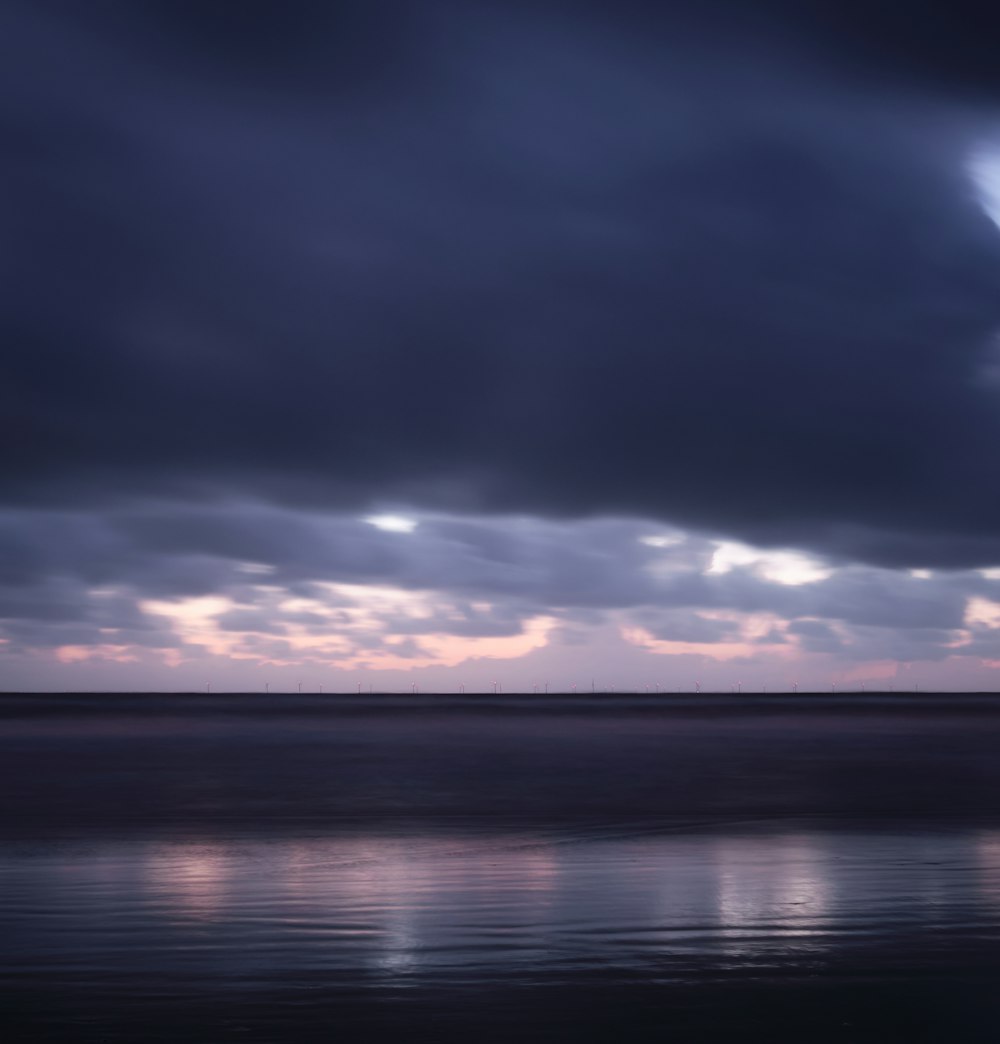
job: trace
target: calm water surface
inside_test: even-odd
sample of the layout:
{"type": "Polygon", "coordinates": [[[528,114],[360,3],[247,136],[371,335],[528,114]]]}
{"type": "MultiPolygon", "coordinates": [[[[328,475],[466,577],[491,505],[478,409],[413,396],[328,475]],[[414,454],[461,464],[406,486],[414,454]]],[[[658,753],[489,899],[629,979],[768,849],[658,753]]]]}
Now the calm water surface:
{"type": "Polygon", "coordinates": [[[5,842],[0,854],[0,973],[4,1018],[15,1039],[118,1040],[845,1040],[994,1040],[1000,1030],[1000,820],[996,810],[1000,708],[988,701],[858,704],[640,702],[635,705],[464,703],[294,703],[76,700],[1,701],[5,842]]]}

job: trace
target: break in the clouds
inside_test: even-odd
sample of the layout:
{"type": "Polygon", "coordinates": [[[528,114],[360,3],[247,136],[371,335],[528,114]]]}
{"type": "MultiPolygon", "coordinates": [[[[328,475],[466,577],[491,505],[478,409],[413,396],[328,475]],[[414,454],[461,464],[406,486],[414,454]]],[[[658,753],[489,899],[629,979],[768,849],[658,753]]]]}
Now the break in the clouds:
{"type": "Polygon", "coordinates": [[[740,677],[774,685],[897,677],[899,663],[948,664],[953,684],[983,684],[984,672],[1000,664],[1000,576],[991,570],[936,573],[833,564],[798,552],[773,552],[622,519],[552,523],[530,518],[410,517],[402,527],[380,516],[364,519],[246,504],[182,508],[162,503],[95,514],[11,511],[0,520],[6,557],[0,564],[0,635],[10,669],[55,678],[122,667],[163,677],[167,667],[184,679],[237,676],[244,685],[306,673],[312,684],[345,689],[372,679],[419,678],[429,686],[453,685],[453,674],[484,687],[498,672],[522,688],[541,676],[567,688],[597,675],[603,683],[663,685],[740,677]]]}
{"type": "Polygon", "coordinates": [[[703,657],[836,663],[995,661],[993,582],[980,571],[1000,563],[1000,350],[1000,80],[993,61],[994,17],[964,1],[940,9],[805,2],[618,4],[390,2],[198,4],[9,0],[0,13],[0,96],[4,377],[0,390],[4,462],[0,608],[7,659],[147,659],[417,668],[517,657],[703,657]]]}

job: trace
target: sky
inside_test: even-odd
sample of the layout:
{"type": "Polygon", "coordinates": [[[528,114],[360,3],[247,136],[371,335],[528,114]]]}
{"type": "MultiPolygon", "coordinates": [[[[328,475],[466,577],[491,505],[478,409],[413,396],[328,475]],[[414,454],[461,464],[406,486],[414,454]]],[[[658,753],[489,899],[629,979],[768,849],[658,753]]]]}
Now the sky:
{"type": "Polygon", "coordinates": [[[1000,67],[995,60],[1000,14],[970,0],[931,5],[804,0],[618,2],[367,0],[207,4],[193,0],[5,0],[0,9],[0,269],[3,279],[0,410],[0,689],[403,691],[789,689],[1000,689],[1000,67]]]}

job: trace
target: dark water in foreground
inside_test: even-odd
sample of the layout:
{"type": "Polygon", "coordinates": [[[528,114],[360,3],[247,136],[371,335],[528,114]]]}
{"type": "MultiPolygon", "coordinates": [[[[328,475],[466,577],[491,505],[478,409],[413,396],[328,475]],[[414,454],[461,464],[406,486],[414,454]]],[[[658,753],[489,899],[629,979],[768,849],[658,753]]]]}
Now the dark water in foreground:
{"type": "Polygon", "coordinates": [[[0,697],[0,994],[0,1028],[6,1039],[244,1041],[320,1040],[994,1041],[1000,1032],[1000,700],[959,698],[879,699],[391,700],[224,697],[0,697]]]}

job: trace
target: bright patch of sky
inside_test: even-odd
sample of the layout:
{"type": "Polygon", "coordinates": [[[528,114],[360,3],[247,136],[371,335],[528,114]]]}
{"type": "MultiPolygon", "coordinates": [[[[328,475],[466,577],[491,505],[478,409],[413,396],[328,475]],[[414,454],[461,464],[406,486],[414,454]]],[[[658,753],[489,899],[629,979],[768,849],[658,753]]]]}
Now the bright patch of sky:
{"type": "Polygon", "coordinates": [[[982,597],[976,596],[969,599],[965,615],[965,622],[967,626],[978,625],[993,629],[1000,628],[1000,603],[982,597]]]}
{"type": "Polygon", "coordinates": [[[976,190],[977,197],[984,210],[995,223],[1000,227],[1000,151],[992,147],[982,147],[973,152],[969,159],[967,168],[976,190]]]}
{"type": "Polygon", "coordinates": [[[725,574],[736,568],[748,567],[761,578],[773,582],[792,586],[820,581],[832,575],[832,570],[823,566],[818,560],[800,552],[790,551],[762,551],[737,542],[719,541],[707,572],[713,575],[725,574]]]}
{"type": "Polygon", "coordinates": [[[402,516],[391,514],[382,514],[365,517],[364,521],[380,530],[392,532],[407,533],[414,531],[417,526],[417,521],[402,516]]]}
{"type": "Polygon", "coordinates": [[[645,535],[638,538],[639,542],[645,545],[653,547],[662,548],[683,544],[685,539],[683,535],[654,534],[652,535],[645,535]]]}

